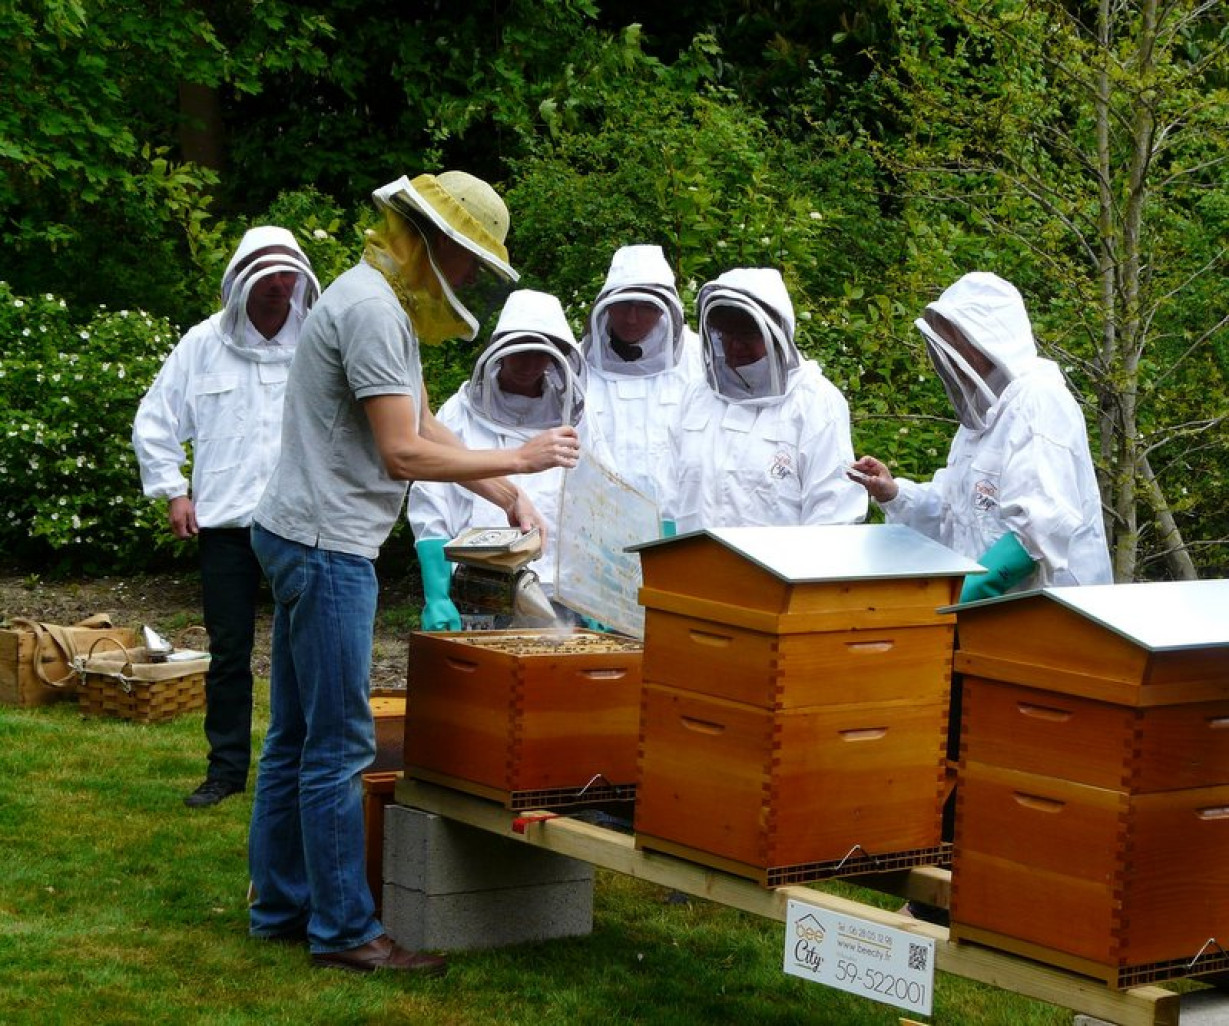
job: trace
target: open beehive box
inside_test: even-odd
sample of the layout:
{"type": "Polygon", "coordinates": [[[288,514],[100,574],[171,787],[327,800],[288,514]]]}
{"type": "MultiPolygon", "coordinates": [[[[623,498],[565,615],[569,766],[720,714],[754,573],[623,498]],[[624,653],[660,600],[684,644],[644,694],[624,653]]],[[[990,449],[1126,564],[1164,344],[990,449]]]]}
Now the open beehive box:
{"type": "Polygon", "coordinates": [[[1048,589],[956,607],[960,643],[954,666],[963,676],[963,713],[952,882],[951,935],[1055,964],[1122,987],[1229,968],[1229,580],[1048,589]]]}
{"type": "Polygon", "coordinates": [[[981,568],[902,525],[713,529],[637,546],[643,567],[646,626],[635,831],[637,847],[676,855],[773,885],[937,862],[948,855],[940,834],[955,616],[937,610],[956,600],[965,574],[981,568]]]}
{"type": "Polygon", "coordinates": [[[406,776],[500,801],[509,809],[550,808],[580,803],[630,799],[634,796],[642,651],[639,640],[587,630],[555,629],[412,633],[410,643],[404,753],[406,776]]]}

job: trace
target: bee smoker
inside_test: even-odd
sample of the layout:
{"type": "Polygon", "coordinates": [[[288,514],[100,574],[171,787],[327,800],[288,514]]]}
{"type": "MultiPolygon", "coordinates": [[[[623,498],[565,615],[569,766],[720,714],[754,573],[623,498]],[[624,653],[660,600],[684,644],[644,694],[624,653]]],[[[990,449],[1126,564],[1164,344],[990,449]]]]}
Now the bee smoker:
{"type": "Polygon", "coordinates": [[[517,594],[523,587],[537,585],[538,575],[530,569],[490,568],[462,563],[452,574],[451,596],[455,605],[462,611],[510,615],[517,609],[517,594]]]}
{"type": "Polygon", "coordinates": [[[514,529],[479,529],[465,532],[447,544],[444,551],[447,558],[458,565],[453,573],[450,594],[460,612],[515,616],[526,625],[533,621],[554,623],[554,611],[540,587],[538,575],[527,565],[541,554],[541,541],[537,530],[524,534],[514,529]]]}

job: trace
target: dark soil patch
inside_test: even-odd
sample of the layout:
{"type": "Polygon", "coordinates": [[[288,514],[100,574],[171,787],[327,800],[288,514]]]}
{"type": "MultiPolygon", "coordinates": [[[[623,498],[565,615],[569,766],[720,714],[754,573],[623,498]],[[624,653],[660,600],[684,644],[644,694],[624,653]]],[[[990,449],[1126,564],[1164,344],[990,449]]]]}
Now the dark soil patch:
{"type": "MultiPolygon", "coordinates": [[[[108,613],[115,625],[137,628],[148,625],[163,635],[186,646],[200,646],[187,629],[202,624],[199,574],[192,570],[171,573],[56,581],[18,572],[0,572],[0,622],[20,617],[43,622],[71,624],[98,613],[108,613]]],[[[422,599],[416,582],[406,572],[388,573],[382,569],[380,601],[373,646],[372,687],[378,689],[405,688],[409,631],[416,625],[422,599]]],[[[253,668],[258,677],[268,678],[272,608],[266,596],[258,622],[253,668]]]]}

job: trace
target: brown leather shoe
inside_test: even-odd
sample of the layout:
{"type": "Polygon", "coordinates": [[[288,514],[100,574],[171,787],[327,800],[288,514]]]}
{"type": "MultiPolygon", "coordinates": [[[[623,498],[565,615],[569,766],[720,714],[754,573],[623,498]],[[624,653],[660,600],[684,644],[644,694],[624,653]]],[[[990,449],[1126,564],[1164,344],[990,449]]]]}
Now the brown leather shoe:
{"type": "Polygon", "coordinates": [[[337,952],[312,955],[312,965],[316,968],[332,968],[361,973],[385,970],[413,972],[425,976],[441,976],[447,971],[447,962],[443,957],[411,952],[394,943],[388,935],[384,934],[359,947],[337,952]]]}

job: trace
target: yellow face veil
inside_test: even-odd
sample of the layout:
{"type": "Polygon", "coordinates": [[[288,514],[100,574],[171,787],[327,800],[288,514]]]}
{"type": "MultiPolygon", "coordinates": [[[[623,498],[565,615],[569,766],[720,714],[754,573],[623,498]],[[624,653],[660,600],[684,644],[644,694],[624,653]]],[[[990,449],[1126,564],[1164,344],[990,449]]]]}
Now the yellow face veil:
{"type": "Polygon", "coordinates": [[[507,207],[490,186],[465,172],[451,171],[435,176],[422,174],[411,181],[404,177],[375,191],[373,198],[385,214],[384,224],[368,234],[364,258],[388,280],[422,343],[437,344],[451,338],[475,339],[480,323],[471,307],[499,302],[519,276],[508,263],[508,252],[504,246],[508,225],[507,207]],[[426,222],[476,257],[480,269],[477,281],[455,291],[435,262],[429,243],[418,226],[426,222]]]}

